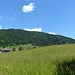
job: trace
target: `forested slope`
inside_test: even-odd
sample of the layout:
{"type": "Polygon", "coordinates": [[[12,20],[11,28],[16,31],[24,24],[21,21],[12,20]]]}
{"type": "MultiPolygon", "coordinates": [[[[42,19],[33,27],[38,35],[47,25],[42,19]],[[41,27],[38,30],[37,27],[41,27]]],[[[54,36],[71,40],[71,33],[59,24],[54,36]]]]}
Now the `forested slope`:
{"type": "Polygon", "coordinates": [[[71,38],[66,37],[59,35],[54,35],[41,32],[32,32],[19,29],[3,29],[1,30],[0,31],[0,46],[9,46],[14,45],[27,44],[32,43],[30,44],[41,46],[53,45],[60,44],[70,44],[75,43],[75,40],[71,38]]]}

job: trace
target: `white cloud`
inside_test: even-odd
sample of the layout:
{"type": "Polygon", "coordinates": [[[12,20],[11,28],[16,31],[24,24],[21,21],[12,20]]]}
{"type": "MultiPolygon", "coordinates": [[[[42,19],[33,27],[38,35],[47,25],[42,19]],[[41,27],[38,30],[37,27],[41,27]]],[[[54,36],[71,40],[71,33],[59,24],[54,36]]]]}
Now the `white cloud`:
{"type": "Polygon", "coordinates": [[[22,9],[23,12],[26,13],[33,11],[34,11],[34,6],[35,8],[34,3],[30,3],[29,5],[24,5],[22,9]]]}
{"type": "Polygon", "coordinates": [[[56,33],[52,32],[48,32],[48,34],[51,34],[56,35],[56,33]]]}
{"type": "Polygon", "coordinates": [[[0,26],[0,31],[2,28],[2,26],[0,26]]]}
{"type": "Polygon", "coordinates": [[[10,17],[6,15],[4,15],[4,19],[10,20],[14,20],[14,17],[10,17]]]}
{"type": "Polygon", "coordinates": [[[10,17],[6,15],[2,15],[4,16],[0,16],[0,19],[3,20],[14,20],[14,16],[10,17]]]}
{"type": "Polygon", "coordinates": [[[5,28],[3,29],[7,29],[9,28],[5,28]]]}
{"type": "Polygon", "coordinates": [[[33,31],[42,32],[42,28],[34,28],[30,29],[26,28],[23,30],[29,31],[33,31]]]}
{"type": "Polygon", "coordinates": [[[15,28],[13,29],[17,29],[19,28],[15,28]]]}

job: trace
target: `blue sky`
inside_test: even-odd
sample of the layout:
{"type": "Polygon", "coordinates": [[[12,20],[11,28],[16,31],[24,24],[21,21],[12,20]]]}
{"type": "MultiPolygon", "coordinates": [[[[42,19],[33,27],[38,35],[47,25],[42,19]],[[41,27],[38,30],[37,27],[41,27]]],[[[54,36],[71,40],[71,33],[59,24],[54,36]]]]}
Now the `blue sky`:
{"type": "Polygon", "coordinates": [[[23,29],[31,31],[40,31],[52,34],[56,34],[54,33],[62,35],[69,37],[75,38],[75,0],[1,0],[0,3],[0,27],[1,29],[8,28],[16,28],[23,29]]]}

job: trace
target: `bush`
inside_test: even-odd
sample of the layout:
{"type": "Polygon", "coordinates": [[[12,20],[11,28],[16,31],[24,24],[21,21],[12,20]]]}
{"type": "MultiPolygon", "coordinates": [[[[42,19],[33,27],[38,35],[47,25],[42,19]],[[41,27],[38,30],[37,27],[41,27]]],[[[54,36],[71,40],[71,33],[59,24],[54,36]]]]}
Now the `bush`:
{"type": "Polygon", "coordinates": [[[12,49],[12,51],[15,51],[16,50],[14,46],[12,49]]]}
{"type": "Polygon", "coordinates": [[[22,50],[23,50],[23,46],[19,46],[19,51],[22,50]]]}

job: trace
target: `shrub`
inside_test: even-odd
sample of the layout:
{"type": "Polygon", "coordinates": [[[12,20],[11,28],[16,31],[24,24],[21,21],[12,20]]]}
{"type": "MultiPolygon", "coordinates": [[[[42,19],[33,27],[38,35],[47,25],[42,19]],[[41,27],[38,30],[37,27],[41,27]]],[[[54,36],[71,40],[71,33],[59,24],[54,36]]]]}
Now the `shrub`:
{"type": "Polygon", "coordinates": [[[23,50],[23,46],[19,46],[19,51],[22,50],[23,50]]]}
{"type": "Polygon", "coordinates": [[[16,50],[14,46],[12,49],[12,51],[15,51],[16,50]]]}

